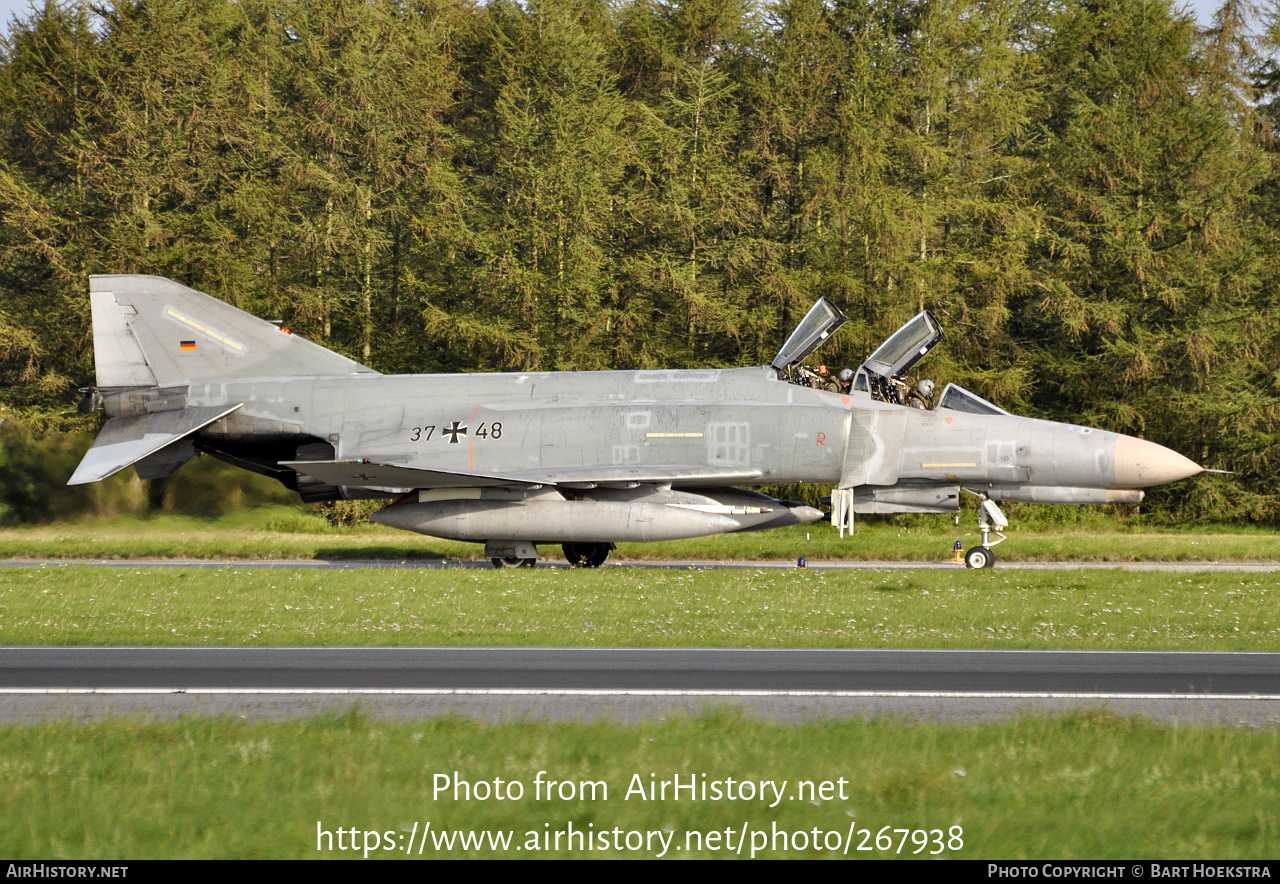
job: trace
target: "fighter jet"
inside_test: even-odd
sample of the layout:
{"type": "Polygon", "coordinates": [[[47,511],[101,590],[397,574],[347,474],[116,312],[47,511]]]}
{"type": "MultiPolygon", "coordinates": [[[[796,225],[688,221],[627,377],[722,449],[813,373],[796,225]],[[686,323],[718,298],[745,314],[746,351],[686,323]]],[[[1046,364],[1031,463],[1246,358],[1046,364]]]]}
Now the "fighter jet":
{"type": "Polygon", "coordinates": [[[805,362],[846,320],[827,299],[817,301],[768,366],[722,369],[385,375],[173,280],[143,275],[99,275],[90,278],[96,385],[81,392],[80,411],[104,409],[107,421],[68,484],[96,482],[132,465],[143,479],[167,477],[200,453],[279,480],[306,500],[387,499],[391,504],[371,516],[375,522],[436,537],[481,543],[495,567],[532,566],[548,544],[560,544],[570,564],[601,566],[617,542],[667,540],[806,524],[825,518],[821,510],[740,486],[810,483],[831,487],[832,521],[844,531],[856,513],[957,513],[962,490],[976,496],[981,541],[965,555],[969,568],[989,567],[1007,521],[997,501],[1068,503],[1139,502],[1145,488],[1198,474],[1203,468],[1177,453],[1148,441],[1086,427],[1016,416],[953,383],[934,399],[927,384],[911,391],[906,375],[944,336],[935,316],[923,311],[879,347],[857,370],[835,379],[805,362]]]}

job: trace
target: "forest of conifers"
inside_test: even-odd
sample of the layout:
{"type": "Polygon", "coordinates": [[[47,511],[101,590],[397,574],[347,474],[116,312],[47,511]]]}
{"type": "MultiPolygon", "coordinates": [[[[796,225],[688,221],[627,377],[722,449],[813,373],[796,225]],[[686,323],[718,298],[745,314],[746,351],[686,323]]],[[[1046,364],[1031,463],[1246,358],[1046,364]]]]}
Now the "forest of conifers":
{"type": "Polygon", "coordinates": [[[248,0],[117,0],[101,4],[45,2],[14,21],[0,55],[0,414],[44,433],[93,428],[73,411],[77,388],[94,382],[86,277],[92,273],[155,273],[173,278],[291,328],[384,372],[731,366],[765,363],[814,299],[828,296],[851,320],[822,354],[827,364],[856,366],[884,336],[925,306],[943,322],[948,338],[920,367],[939,382],[958,381],[1010,410],[1144,436],[1236,477],[1205,476],[1152,496],[1155,505],[1186,517],[1280,521],[1280,311],[1280,146],[1276,134],[1273,11],[1229,0],[1208,30],[1163,0],[248,0]]]}

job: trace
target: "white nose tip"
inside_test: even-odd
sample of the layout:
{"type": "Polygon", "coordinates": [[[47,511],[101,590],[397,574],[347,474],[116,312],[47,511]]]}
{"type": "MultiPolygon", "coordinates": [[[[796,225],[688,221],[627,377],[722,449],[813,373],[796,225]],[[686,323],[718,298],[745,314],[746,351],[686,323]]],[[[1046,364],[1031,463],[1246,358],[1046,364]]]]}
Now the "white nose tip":
{"type": "Polygon", "coordinates": [[[1202,467],[1178,453],[1155,443],[1127,436],[1118,436],[1115,450],[1115,487],[1119,489],[1137,489],[1176,481],[1204,472],[1202,467]]]}

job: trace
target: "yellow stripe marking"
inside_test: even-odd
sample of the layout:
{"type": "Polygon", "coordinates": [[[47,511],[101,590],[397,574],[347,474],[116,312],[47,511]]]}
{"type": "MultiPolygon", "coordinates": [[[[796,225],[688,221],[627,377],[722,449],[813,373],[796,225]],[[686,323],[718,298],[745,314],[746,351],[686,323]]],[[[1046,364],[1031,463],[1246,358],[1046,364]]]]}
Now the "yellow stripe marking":
{"type": "Polygon", "coordinates": [[[181,322],[215,340],[237,351],[243,351],[243,345],[219,335],[198,323],[170,309],[166,311],[167,315],[181,322]]]}
{"type": "Polygon", "coordinates": [[[700,432],[694,433],[646,433],[646,438],[701,438],[705,435],[700,432]]]}
{"type": "Polygon", "coordinates": [[[922,463],[921,468],[953,468],[974,467],[978,464],[970,462],[972,463],[922,463]]]}

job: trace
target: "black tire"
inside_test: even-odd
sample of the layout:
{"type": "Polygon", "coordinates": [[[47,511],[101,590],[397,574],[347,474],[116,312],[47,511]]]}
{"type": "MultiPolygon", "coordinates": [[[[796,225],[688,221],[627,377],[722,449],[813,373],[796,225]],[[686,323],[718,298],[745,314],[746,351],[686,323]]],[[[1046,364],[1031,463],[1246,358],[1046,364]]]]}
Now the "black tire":
{"type": "Polygon", "coordinates": [[[984,566],[989,569],[994,567],[995,559],[994,553],[992,549],[987,548],[987,555],[988,559],[987,564],[984,566]]]}
{"type": "Polygon", "coordinates": [[[611,545],[607,543],[564,543],[562,547],[566,559],[571,566],[598,568],[605,562],[611,549],[611,545]]]}
{"type": "Polygon", "coordinates": [[[968,550],[965,555],[965,564],[970,569],[979,569],[991,567],[994,561],[994,556],[989,548],[980,546],[976,546],[968,550]]]}
{"type": "Polygon", "coordinates": [[[580,544],[570,543],[563,543],[562,548],[566,561],[572,566],[578,566],[583,564],[584,557],[580,544]]]}
{"type": "Polygon", "coordinates": [[[605,543],[591,544],[592,550],[584,556],[583,562],[586,567],[597,568],[604,564],[610,552],[610,545],[605,543]]]}
{"type": "Polygon", "coordinates": [[[493,557],[491,561],[495,569],[522,567],[530,567],[535,560],[513,557],[493,557]]]}

